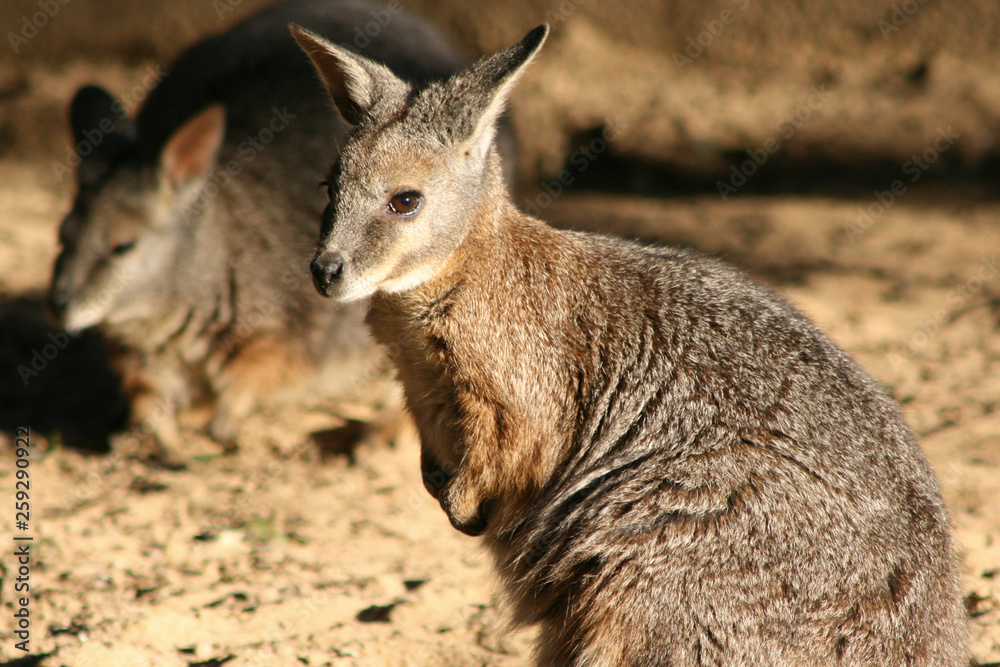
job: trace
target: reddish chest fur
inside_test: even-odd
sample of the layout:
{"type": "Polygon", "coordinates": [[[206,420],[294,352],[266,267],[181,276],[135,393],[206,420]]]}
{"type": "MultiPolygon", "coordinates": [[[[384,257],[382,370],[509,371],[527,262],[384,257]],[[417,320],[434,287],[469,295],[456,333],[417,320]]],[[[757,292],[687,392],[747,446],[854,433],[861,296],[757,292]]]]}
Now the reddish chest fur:
{"type": "Polygon", "coordinates": [[[565,455],[569,444],[566,424],[575,408],[566,390],[574,383],[566,381],[572,372],[564,361],[577,333],[570,331],[565,309],[551,306],[569,295],[564,242],[556,231],[532,223],[519,236],[501,231],[487,238],[469,238],[440,277],[407,294],[375,297],[368,320],[377,339],[386,346],[404,386],[407,403],[417,423],[422,442],[425,482],[459,528],[481,514],[482,506],[492,502],[491,531],[509,525],[540,490],[565,455]],[[441,494],[433,487],[435,470],[438,482],[451,480],[441,494]]]}

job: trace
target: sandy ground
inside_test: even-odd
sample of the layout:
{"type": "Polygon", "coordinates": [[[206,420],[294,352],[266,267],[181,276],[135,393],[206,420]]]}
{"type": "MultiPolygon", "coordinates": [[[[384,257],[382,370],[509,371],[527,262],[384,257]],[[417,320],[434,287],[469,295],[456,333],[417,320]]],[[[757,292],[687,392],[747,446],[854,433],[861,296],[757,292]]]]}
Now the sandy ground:
{"type": "MultiPolygon", "coordinates": [[[[419,482],[417,441],[409,429],[371,435],[339,449],[317,435],[343,424],[345,415],[364,420],[375,414],[372,405],[334,406],[320,400],[251,416],[237,454],[225,456],[193,427],[187,429],[189,469],[175,472],[150,468],[132,458],[122,436],[110,454],[77,446],[95,439],[88,431],[71,433],[84,395],[114,404],[113,381],[94,364],[95,340],[74,341],[25,385],[16,369],[49,341],[40,303],[56,252],[55,230],[71,196],[71,183],[54,179],[49,154],[42,159],[0,158],[0,424],[0,532],[4,536],[0,661],[22,658],[9,634],[16,569],[12,555],[14,463],[10,437],[15,425],[33,426],[31,468],[31,653],[43,666],[462,665],[524,665],[531,636],[505,632],[487,561],[475,540],[456,533],[419,482]]],[[[862,192],[847,198],[808,196],[647,198],[576,190],[546,201],[541,215],[566,227],[616,232],[653,241],[683,244],[725,256],[786,294],[887,386],[902,405],[939,477],[960,544],[975,658],[983,663],[1000,662],[1000,223],[1000,203],[977,192],[957,194],[923,182],[861,228],[858,210],[876,201],[862,192]]],[[[54,79],[46,94],[68,100],[74,74],[54,79]]]]}

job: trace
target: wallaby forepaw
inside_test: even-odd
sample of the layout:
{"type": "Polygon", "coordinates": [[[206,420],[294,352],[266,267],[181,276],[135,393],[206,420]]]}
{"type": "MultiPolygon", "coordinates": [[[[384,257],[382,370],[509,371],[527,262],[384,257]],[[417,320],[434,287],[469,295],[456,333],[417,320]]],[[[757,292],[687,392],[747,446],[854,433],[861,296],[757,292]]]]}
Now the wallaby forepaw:
{"type": "Polygon", "coordinates": [[[208,425],[208,432],[211,438],[223,446],[227,452],[235,450],[238,435],[238,431],[235,421],[227,411],[222,409],[218,409],[208,425]]]}
{"type": "Polygon", "coordinates": [[[186,462],[180,454],[179,449],[163,442],[156,434],[140,432],[139,428],[111,437],[112,448],[115,453],[128,459],[140,461],[152,467],[170,470],[182,470],[187,467],[186,462]]]}
{"type": "Polygon", "coordinates": [[[478,536],[484,533],[488,525],[496,504],[492,499],[483,499],[466,485],[461,477],[454,477],[440,495],[439,501],[453,526],[459,531],[471,536],[478,536]]]}
{"type": "Polygon", "coordinates": [[[144,462],[151,467],[174,471],[187,470],[187,463],[183,457],[177,452],[161,446],[152,451],[144,458],[144,462]]]}

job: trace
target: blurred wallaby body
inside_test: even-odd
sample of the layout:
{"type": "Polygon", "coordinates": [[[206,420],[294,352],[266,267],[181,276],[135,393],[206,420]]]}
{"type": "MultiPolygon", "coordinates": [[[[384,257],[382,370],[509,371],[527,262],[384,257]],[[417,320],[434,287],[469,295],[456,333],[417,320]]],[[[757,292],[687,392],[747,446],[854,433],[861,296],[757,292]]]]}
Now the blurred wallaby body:
{"type": "Polygon", "coordinates": [[[79,191],[59,233],[63,248],[56,265],[50,298],[65,327],[74,331],[98,324],[113,343],[113,363],[121,369],[132,404],[132,420],[151,425],[161,443],[171,449],[179,440],[175,420],[162,407],[182,408],[201,398],[217,399],[211,431],[219,440],[233,440],[240,420],[259,399],[315,371],[323,361],[348,386],[375,350],[363,327],[363,304],[337,305],[318,298],[304,273],[325,196],[317,185],[326,174],[322,164],[346,134],[346,124],[330,123],[330,102],[311,65],[288,33],[288,21],[302,22],[335,41],[349,45],[390,66],[405,79],[420,85],[446,77],[466,62],[430,25],[397,6],[351,0],[325,0],[286,4],[264,12],[187,50],[149,95],[133,123],[111,96],[94,86],[81,89],[71,106],[71,120],[82,159],[78,171],[79,191]],[[374,21],[381,28],[374,38],[358,30],[374,21]]]}
{"type": "Polygon", "coordinates": [[[930,468],[894,405],[860,368],[785,300],[721,262],[679,250],[644,247],[617,239],[555,230],[515,210],[505,190],[491,129],[509,88],[545,38],[540,27],[518,45],[478,63],[449,81],[414,93],[385,69],[297,29],[296,37],[315,62],[343,116],[357,125],[340,154],[312,268],[320,292],[342,300],[371,297],[369,323],[376,338],[388,346],[421,436],[424,482],[458,530],[486,538],[520,624],[540,624],[537,666],[779,665],[964,665],[967,659],[965,617],[947,514],[930,468]]]}

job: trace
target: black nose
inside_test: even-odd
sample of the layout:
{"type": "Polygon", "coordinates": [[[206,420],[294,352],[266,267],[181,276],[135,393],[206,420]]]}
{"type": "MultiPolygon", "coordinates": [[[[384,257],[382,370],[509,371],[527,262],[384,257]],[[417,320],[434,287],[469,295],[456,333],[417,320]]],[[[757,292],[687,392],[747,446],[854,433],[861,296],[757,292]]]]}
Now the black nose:
{"type": "Polygon", "coordinates": [[[53,287],[50,291],[48,303],[51,313],[58,318],[63,315],[70,300],[70,295],[68,290],[64,288],[53,287]]]}
{"type": "Polygon", "coordinates": [[[315,256],[310,265],[310,269],[312,274],[314,283],[321,294],[327,295],[330,288],[334,283],[339,281],[342,277],[344,269],[344,263],[342,257],[337,253],[324,252],[315,256]]]}

